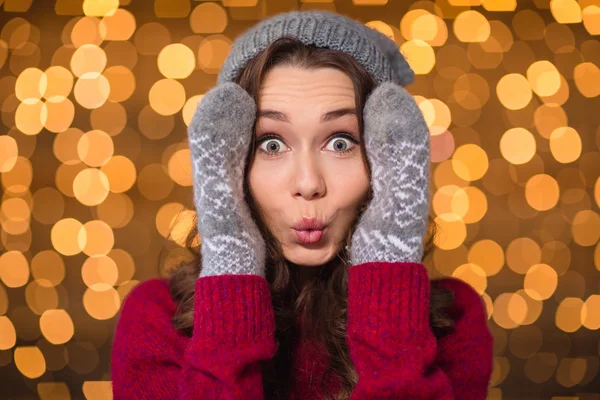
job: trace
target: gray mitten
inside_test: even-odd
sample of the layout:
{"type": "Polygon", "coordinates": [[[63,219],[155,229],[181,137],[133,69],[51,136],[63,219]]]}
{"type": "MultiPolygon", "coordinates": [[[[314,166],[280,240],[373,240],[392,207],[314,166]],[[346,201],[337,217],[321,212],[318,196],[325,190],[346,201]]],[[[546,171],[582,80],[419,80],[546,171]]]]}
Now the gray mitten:
{"type": "Polygon", "coordinates": [[[403,87],[391,82],[384,82],[375,89],[368,99],[363,110],[364,122],[364,138],[367,157],[371,167],[373,198],[360,219],[351,240],[350,253],[350,263],[354,265],[375,261],[392,262],[421,262],[423,254],[423,238],[427,230],[427,220],[429,209],[429,179],[430,145],[429,130],[421,112],[413,97],[403,87]]]}
{"type": "Polygon", "coordinates": [[[249,208],[244,200],[243,185],[245,161],[251,142],[256,114],[256,104],[250,95],[237,84],[229,82],[217,86],[205,94],[198,107],[189,126],[188,137],[192,161],[195,206],[198,217],[198,228],[201,239],[202,265],[200,277],[230,274],[247,274],[265,276],[265,245],[262,235],[251,217],[249,208]]]}

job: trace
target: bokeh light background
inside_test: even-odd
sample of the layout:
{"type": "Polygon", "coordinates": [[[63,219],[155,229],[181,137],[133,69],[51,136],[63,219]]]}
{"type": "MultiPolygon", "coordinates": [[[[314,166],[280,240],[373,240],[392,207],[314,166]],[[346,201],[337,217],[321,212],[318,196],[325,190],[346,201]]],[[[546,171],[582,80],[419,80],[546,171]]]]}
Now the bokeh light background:
{"type": "Polygon", "coordinates": [[[600,0],[479,1],[475,0],[400,1],[392,0],[225,0],[221,2],[178,0],[0,0],[0,194],[0,399],[111,399],[110,353],[112,334],[123,297],[140,281],[159,275],[160,260],[172,266],[190,256],[181,245],[193,214],[191,163],[185,130],[202,95],[213,86],[233,38],[260,19],[291,9],[328,9],[348,15],[394,39],[418,75],[410,89],[430,125],[432,152],[432,209],[442,230],[434,254],[427,262],[433,275],[456,276],[470,283],[484,298],[495,339],[495,359],[489,399],[599,399],[600,307],[600,0]]]}

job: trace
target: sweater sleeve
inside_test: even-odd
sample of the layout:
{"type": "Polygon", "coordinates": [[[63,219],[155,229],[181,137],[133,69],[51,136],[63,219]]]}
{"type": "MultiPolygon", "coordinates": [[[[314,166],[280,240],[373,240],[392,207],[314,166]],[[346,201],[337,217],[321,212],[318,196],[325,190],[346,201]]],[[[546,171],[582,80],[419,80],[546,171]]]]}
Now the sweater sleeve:
{"type": "Polygon", "coordinates": [[[430,283],[425,266],[417,263],[404,263],[374,262],[352,266],[349,271],[348,294],[348,318],[347,337],[350,355],[358,374],[358,381],[351,396],[351,400],[375,399],[427,399],[446,400],[455,398],[449,376],[435,364],[437,341],[429,325],[429,305],[430,283]]]}
{"type": "Polygon", "coordinates": [[[454,322],[454,332],[439,339],[436,363],[444,370],[451,380],[455,399],[486,399],[493,369],[494,351],[493,352],[494,341],[493,336],[487,324],[488,318],[486,307],[479,293],[467,283],[459,279],[453,278],[444,278],[435,283],[441,286],[450,289],[454,292],[454,302],[448,310],[448,314],[454,322]]]}
{"type": "Polygon", "coordinates": [[[126,297],[115,333],[111,360],[114,399],[192,399],[196,400],[213,399],[235,400],[242,399],[264,399],[260,362],[273,357],[277,349],[274,333],[275,323],[268,283],[264,278],[250,275],[224,275],[199,278],[195,285],[193,336],[186,341],[183,333],[174,329],[171,321],[177,306],[172,302],[165,282],[155,279],[140,284],[126,297]]]}

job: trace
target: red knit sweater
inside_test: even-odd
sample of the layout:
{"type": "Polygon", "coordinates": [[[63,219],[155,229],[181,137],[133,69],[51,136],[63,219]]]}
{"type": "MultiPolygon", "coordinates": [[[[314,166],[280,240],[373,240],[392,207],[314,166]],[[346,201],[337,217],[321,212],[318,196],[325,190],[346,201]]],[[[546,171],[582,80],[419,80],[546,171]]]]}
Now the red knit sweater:
{"type": "MultiPolygon", "coordinates": [[[[177,306],[170,297],[167,279],[152,279],[139,284],[129,293],[124,302],[116,329],[112,353],[112,374],[114,399],[191,399],[248,400],[264,398],[260,361],[273,358],[279,348],[274,336],[275,326],[269,286],[265,278],[249,275],[206,276],[197,280],[195,291],[194,332],[191,338],[173,328],[171,321],[177,306]]],[[[352,266],[349,272],[347,341],[351,358],[358,374],[358,381],[351,396],[351,400],[374,399],[485,399],[493,365],[493,338],[487,326],[487,313],[482,299],[472,287],[458,279],[444,278],[438,282],[455,292],[455,301],[449,312],[455,323],[455,331],[437,340],[430,327],[429,308],[430,283],[425,266],[415,263],[382,263],[378,262],[352,266]]],[[[312,350],[305,340],[300,340],[294,352],[292,399],[321,399],[319,378],[313,388],[308,385],[309,376],[321,376],[328,363],[321,352],[312,350]]],[[[330,378],[329,387],[335,391],[339,390],[339,383],[330,378]]]]}

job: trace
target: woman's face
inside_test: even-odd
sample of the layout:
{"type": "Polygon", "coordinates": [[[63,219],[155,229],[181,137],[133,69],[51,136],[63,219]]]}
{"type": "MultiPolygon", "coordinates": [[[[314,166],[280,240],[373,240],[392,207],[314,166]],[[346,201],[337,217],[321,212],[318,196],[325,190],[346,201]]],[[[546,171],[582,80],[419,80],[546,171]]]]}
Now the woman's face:
{"type": "Polygon", "coordinates": [[[330,68],[310,70],[287,66],[278,66],[270,70],[265,77],[259,91],[255,155],[248,176],[251,195],[259,207],[263,218],[273,236],[281,243],[285,258],[296,265],[317,266],[327,263],[338,253],[345,244],[347,235],[356,217],[358,208],[366,198],[370,186],[360,144],[360,136],[353,83],[345,74],[338,70],[330,68]],[[316,219],[305,223],[301,224],[303,218],[316,219]]]}

